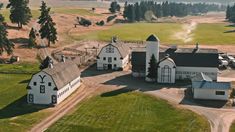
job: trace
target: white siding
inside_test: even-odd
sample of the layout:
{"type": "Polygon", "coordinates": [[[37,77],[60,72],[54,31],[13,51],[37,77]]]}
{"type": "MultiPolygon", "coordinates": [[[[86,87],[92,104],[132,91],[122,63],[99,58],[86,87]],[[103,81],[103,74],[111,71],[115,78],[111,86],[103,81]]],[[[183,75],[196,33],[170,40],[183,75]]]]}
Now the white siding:
{"type": "Polygon", "coordinates": [[[176,74],[175,68],[175,64],[171,61],[167,59],[163,61],[159,64],[158,72],[158,76],[157,79],[158,83],[175,83],[175,72],[176,74]],[[169,67],[171,70],[170,76],[171,74],[170,79],[170,80],[166,82],[162,77],[162,70],[164,67],[165,66],[169,66],[169,67]]]}
{"type": "Polygon", "coordinates": [[[229,96],[229,90],[213,89],[202,89],[196,88],[198,89],[193,89],[193,93],[194,99],[201,99],[216,100],[228,100],[229,96]],[[224,91],[225,93],[225,95],[216,95],[216,91],[224,91]]]}
{"type": "Polygon", "coordinates": [[[211,79],[215,81],[217,80],[218,68],[214,68],[202,67],[181,67],[177,66],[176,69],[176,78],[177,80],[190,79],[193,77],[195,77],[197,73],[201,73],[202,72],[206,75],[210,77],[211,79]]]}
{"type": "Polygon", "coordinates": [[[148,71],[150,59],[151,59],[152,55],[154,55],[156,59],[156,62],[160,61],[159,60],[159,42],[155,41],[147,41],[146,52],[146,77],[148,75],[148,71]]]}
{"type": "Polygon", "coordinates": [[[77,78],[70,83],[63,87],[62,89],[58,90],[57,95],[57,103],[60,103],[61,102],[74,92],[81,84],[80,79],[80,77],[77,78]]]}
{"type": "Polygon", "coordinates": [[[52,90],[56,87],[51,77],[44,72],[40,72],[34,75],[33,76],[29,84],[29,85],[31,88],[31,90],[28,90],[28,94],[32,94],[33,96],[34,104],[51,104],[51,97],[52,95],[56,95],[58,91],[52,90]],[[40,86],[43,85],[45,86],[45,93],[40,93],[40,86]],[[45,76],[44,81],[44,83],[42,83],[42,81],[40,77],[41,76],[45,76]],[[35,87],[34,85],[34,81],[35,82],[37,83],[35,87]],[[51,86],[48,86],[49,81],[51,84],[51,86]]]}
{"type": "Polygon", "coordinates": [[[116,47],[111,45],[109,45],[105,46],[107,47],[102,48],[102,49],[99,54],[97,60],[97,69],[100,70],[106,70],[108,68],[108,64],[111,64],[112,65],[112,69],[115,70],[120,69],[118,68],[123,68],[128,64],[129,60],[129,55],[128,55],[122,59],[121,60],[122,56],[121,57],[120,53],[116,47]],[[111,53],[107,53],[106,51],[108,47],[109,49],[109,46],[110,46],[114,49],[113,51],[115,52],[111,53]],[[111,62],[109,62],[109,58],[111,58],[111,62]],[[116,60],[114,59],[115,57],[116,59],[116,60]],[[116,64],[116,69],[115,67],[116,64]],[[105,61],[104,59],[105,57],[105,61]]]}
{"type": "MultiPolygon", "coordinates": [[[[54,90],[54,89],[56,86],[53,81],[53,80],[50,76],[43,72],[38,72],[40,73],[35,74],[32,78],[29,84],[29,86],[32,88],[28,90],[28,95],[31,94],[33,95],[33,104],[52,104],[52,95],[55,95],[57,99],[57,103],[55,104],[58,104],[68,97],[72,93],[81,85],[80,78],[81,77],[78,77],[68,84],[59,90],[54,90]],[[45,85],[45,93],[40,93],[40,85],[45,85]],[[41,79],[39,75],[44,76],[45,76],[44,81],[44,83],[41,83],[41,79]],[[51,86],[48,86],[48,83],[51,82],[51,86]],[[36,84],[38,85],[34,86],[34,82],[38,83],[36,84]]],[[[29,96],[28,99],[28,101],[30,104],[29,100],[29,96]]]]}

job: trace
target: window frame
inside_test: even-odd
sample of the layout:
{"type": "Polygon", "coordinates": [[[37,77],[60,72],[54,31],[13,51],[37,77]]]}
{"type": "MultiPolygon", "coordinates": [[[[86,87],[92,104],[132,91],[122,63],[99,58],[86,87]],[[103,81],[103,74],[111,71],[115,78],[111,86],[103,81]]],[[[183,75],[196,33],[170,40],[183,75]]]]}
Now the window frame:
{"type": "Polygon", "coordinates": [[[45,88],[46,90],[45,85],[40,85],[40,93],[43,94],[45,93],[45,88]]]}
{"type": "Polygon", "coordinates": [[[215,91],[215,95],[220,96],[224,96],[225,95],[225,91],[215,91]]]}

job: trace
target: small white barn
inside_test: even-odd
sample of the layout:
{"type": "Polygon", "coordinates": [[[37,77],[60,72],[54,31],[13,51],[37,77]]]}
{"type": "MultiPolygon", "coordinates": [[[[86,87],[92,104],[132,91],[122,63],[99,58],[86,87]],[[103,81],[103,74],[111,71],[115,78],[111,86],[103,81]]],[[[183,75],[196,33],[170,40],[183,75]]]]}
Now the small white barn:
{"type": "Polygon", "coordinates": [[[67,60],[69,61],[62,62],[54,65],[50,65],[50,67],[43,70],[33,75],[27,87],[28,93],[27,98],[27,102],[31,104],[39,104],[54,105],[58,104],[68,97],[72,93],[81,85],[80,78],[80,72],[78,67],[74,62],[67,60]]]}
{"type": "Polygon", "coordinates": [[[192,80],[192,90],[194,99],[198,99],[215,100],[228,100],[230,95],[231,87],[231,83],[229,82],[215,82],[209,77],[202,73],[200,74],[199,74],[194,78],[192,80]]]}
{"type": "Polygon", "coordinates": [[[124,44],[113,40],[110,44],[105,45],[100,51],[97,57],[97,69],[100,70],[119,70],[125,68],[129,62],[130,58],[130,52],[129,47],[128,47],[124,44]]]}

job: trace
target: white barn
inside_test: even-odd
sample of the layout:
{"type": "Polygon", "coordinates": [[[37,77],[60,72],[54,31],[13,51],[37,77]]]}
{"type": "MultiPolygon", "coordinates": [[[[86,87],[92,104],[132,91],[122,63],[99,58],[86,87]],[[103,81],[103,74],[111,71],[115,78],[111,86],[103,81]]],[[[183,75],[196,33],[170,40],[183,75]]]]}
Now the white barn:
{"type": "Polygon", "coordinates": [[[48,68],[44,69],[41,71],[33,75],[27,87],[28,92],[27,97],[27,102],[31,104],[37,104],[54,105],[58,104],[68,97],[72,93],[81,85],[80,78],[80,72],[78,66],[73,62],[68,60],[68,61],[63,62],[56,64],[53,67],[52,65],[48,68]]]}
{"type": "Polygon", "coordinates": [[[192,86],[193,98],[195,99],[220,100],[228,100],[230,95],[231,89],[231,83],[229,82],[214,82],[207,76],[202,73],[201,73],[196,76],[196,77],[192,79],[192,86]]]}
{"type": "Polygon", "coordinates": [[[124,44],[113,40],[110,44],[105,45],[100,51],[97,57],[97,69],[100,70],[121,70],[126,67],[129,62],[130,54],[130,52],[129,47],[128,47],[124,44]]]}
{"type": "Polygon", "coordinates": [[[211,78],[215,81],[217,80],[218,69],[219,63],[218,58],[219,54],[217,49],[209,49],[201,48],[197,45],[193,48],[179,48],[175,47],[160,49],[160,40],[154,35],[150,35],[146,41],[146,47],[141,51],[132,51],[131,64],[132,62],[132,75],[135,77],[145,77],[145,81],[152,80],[147,78],[150,60],[152,55],[156,58],[157,66],[156,71],[157,69],[157,74],[156,81],[159,83],[175,83],[176,80],[189,80],[197,74],[202,72],[211,78]]]}

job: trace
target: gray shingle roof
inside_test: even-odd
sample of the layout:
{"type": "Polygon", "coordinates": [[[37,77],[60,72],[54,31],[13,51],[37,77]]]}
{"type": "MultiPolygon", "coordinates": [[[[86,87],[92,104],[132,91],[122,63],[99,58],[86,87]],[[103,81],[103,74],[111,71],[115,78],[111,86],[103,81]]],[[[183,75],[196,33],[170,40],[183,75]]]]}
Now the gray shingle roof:
{"type": "Polygon", "coordinates": [[[123,58],[125,57],[129,54],[129,50],[130,50],[128,46],[127,46],[123,43],[118,42],[116,43],[110,43],[114,46],[118,48],[116,49],[118,49],[120,53],[123,58]]]}
{"type": "Polygon", "coordinates": [[[75,79],[80,76],[80,71],[78,67],[74,62],[70,60],[66,60],[66,62],[64,62],[58,63],[53,66],[53,68],[47,68],[43,70],[42,71],[46,73],[52,77],[53,81],[54,81],[57,88],[57,89],[61,89],[62,88],[69,83],[75,79]]]}
{"type": "Polygon", "coordinates": [[[192,88],[203,89],[215,89],[220,90],[218,89],[225,90],[229,90],[231,87],[231,83],[229,82],[214,82],[200,81],[194,81],[196,82],[192,82],[192,88]]]}

